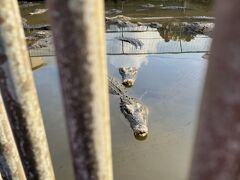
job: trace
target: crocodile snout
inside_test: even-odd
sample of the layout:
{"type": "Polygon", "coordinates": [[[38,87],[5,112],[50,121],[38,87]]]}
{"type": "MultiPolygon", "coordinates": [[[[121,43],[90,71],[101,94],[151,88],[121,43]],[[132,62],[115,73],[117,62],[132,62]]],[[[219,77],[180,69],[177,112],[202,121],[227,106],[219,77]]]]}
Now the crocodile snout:
{"type": "Polygon", "coordinates": [[[139,132],[135,132],[134,135],[137,136],[144,137],[148,135],[148,132],[141,131],[139,132]]]}
{"type": "Polygon", "coordinates": [[[128,87],[134,86],[133,85],[133,81],[128,79],[129,80],[123,80],[123,85],[127,86],[128,87]]]}
{"type": "Polygon", "coordinates": [[[137,126],[133,128],[134,134],[135,136],[142,137],[146,137],[148,134],[148,128],[146,126],[142,125],[137,125],[137,126]]]}
{"type": "Polygon", "coordinates": [[[136,67],[123,67],[119,68],[119,73],[121,74],[122,78],[122,84],[126,86],[126,87],[130,87],[133,86],[135,79],[136,79],[137,69],[136,67]]]}

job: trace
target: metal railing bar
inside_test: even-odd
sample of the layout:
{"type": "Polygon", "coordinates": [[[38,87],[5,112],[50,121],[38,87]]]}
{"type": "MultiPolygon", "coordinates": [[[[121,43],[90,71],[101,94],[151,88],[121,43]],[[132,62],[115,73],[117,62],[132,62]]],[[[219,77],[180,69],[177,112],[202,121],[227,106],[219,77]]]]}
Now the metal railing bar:
{"type": "Polygon", "coordinates": [[[0,172],[4,179],[21,180],[26,180],[25,174],[22,165],[18,152],[9,122],[5,109],[1,93],[0,94],[0,153],[1,155],[4,159],[4,161],[0,161],[0,172]],[[4,172],[8,174],[5,174],[2,170],[3,166],[7,167],[8,172],[4,172]]]}
{"type": "Polygon", "coordinates": [[[107,77],[105,50],[104,25],[104,15],[103,0],[48,0],[49,11],[53,32],[57,61],[59,69],[65,109],[66,120],[67,124],[73,164],[75,173],[75,179],[88,180],[112,180],[111,134],[110,134],[107,77]]]}
{"type": "Polygon", "coordinates": [[[240,14],[240,0],[234,0],[228,1],[222,0],[218,0],[216,6],[216,24],[209,62],[202,102],[196,139],[190,176],[190,180],[218,180],[222,179],[227,180],[235,180],[239,179],[240,169],[240,120],[240,67],[240,20],[239,22],[240,14]]]}
{"type": "Polygon", "coordinates": [[[6,56],[5,62],[0,65],[1,71],[1,90],[4,102],[13,131],[16,142],[25,172],[27,179],[54,180],[54,175],[47,142],[44,128],[36,91],[29,62],[29,57],[27,49],[23,30],[17,0],[0,0],[0,40],[3,46],[3,52],[6,56]]]}

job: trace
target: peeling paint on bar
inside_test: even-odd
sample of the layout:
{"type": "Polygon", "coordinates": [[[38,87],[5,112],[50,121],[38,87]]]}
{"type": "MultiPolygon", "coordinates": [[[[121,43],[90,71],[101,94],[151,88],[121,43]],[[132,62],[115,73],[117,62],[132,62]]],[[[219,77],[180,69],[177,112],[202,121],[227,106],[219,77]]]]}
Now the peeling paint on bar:
{"type": "Polygon", "coordinates": [[[26,179],[22,165],[18,152],[14,139],[7,115],[5,109],[1,93],[0,94],[0,156],[3,156],[0,159],[5,159],[1,161],[0,162],[0,172],[4,179],[21,180],[26,180],[26,179]],[[7,171],[2,172],[2,168],[5,166],[7,170],[7,171]],[[5,172],[6,174],[3,173],[5,172]]]}
{"type": "Polygon", "coordinates": [[[30,66],[28,54],[23,30],[18,5],[16,0],[0,0],[0,41],[2,45],[2,51],[0,57],[0,86],[5,106],[12,126],[13,132],[25,172],[27,179],[54,180],[54,175],[44,128],[41,114],[30,66]]]}
{"type": "Polygon", "coordinates": [[[216,26],[211,52],[203,97],[199,120],[198,130],[197,135],[191,171],[190,180],[238,180],[240,177],[240,19],[240,0],[234,0],[228,1],[224,0],[218,0],[216,8],[216,26]]]}
{"type": "Polygon", "coordinates": [[[103,0],[48,0],[50,11],[49,11],[51,19],[57,57],[64,100],[66,118],[72,154],[72,158],[75,171],[75,178],[83,180],[112,180],[112,169],[111,144],[109,118],[108,92],[107,87],[107,74],[105,58],[104,15],[103,0]]]}

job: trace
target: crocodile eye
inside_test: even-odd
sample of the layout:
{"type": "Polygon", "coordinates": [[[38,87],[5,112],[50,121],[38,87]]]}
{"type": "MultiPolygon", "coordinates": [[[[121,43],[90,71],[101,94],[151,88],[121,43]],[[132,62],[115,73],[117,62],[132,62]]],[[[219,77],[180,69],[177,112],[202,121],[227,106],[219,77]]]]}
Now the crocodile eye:
{"type": "Polygon", "coordinates": [[[126,112],[130,114],[134,111],[133,110],[132,107],[133,109],[132,105],[130,105],[126,104],[125,109],[126,112]]]}

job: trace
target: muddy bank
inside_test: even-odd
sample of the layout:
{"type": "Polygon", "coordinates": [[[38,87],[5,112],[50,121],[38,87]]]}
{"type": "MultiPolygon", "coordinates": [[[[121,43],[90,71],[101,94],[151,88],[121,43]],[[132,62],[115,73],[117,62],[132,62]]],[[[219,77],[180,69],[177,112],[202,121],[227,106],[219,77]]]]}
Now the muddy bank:
{"type": "Polygon", "coordinates": [[[29,49],[33,49],[46,48],[53,48],[53,39],[51,31],[50,31],[44,30],[46,31],[34,31],[30,34],[32,35],[27,36],[26,38],[28,46],[29,49]]]}

